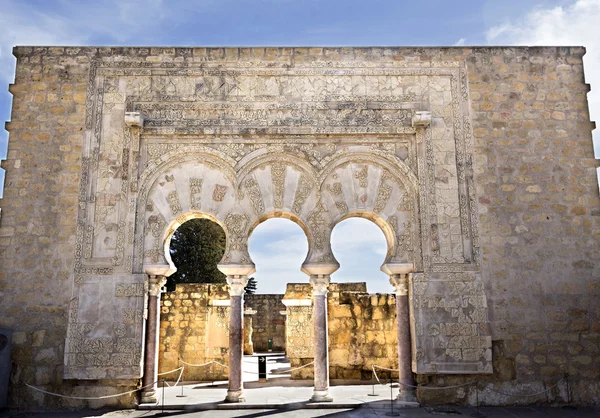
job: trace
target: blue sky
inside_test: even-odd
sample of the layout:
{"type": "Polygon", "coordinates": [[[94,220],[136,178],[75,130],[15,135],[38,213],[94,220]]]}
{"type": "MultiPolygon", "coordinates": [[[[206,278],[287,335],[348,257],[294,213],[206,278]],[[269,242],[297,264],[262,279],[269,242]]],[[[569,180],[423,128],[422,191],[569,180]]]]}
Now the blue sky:
{"type": "MultiPolygon", "coordinates": [[[[367,0],[31,0],[0,0],[0,120],[10,120],[11,97],[7,90],[13,80],[15,61],[10,51],[14,45],[137,45],[278,46],[335,45],[339,46],[402,45],[442,46],[463,45],[585,45],[588,51],[585,60],[587,82],[597,87],[588,95],[593,120],[600,120],[600,0],[367,0]]],[[[306,281],[307,277],[298,271],[306,252],[306,240],[298,226],[286,220],[270,220],[257,228],[251,238],[250,252],[257,265],[256,275],[261,293],[282,291],[285,281],[306,281]]],[[[385,251],[385,239],[377,227],[364,220],[349,220],[335,227],[333,240],[334,252],[343,267],[333,276],[334,281],[367,280],[370,291],[388,291],[392,288],[379,270],[385,251]]],[[[8,133],[0,128],[0,159],[5,158],[8,133]]],[[[0,169],[0,185],[4,174],[0,169]]],[[[600,136],[596,131],[595,138],[600,142],[600,136]]]]}

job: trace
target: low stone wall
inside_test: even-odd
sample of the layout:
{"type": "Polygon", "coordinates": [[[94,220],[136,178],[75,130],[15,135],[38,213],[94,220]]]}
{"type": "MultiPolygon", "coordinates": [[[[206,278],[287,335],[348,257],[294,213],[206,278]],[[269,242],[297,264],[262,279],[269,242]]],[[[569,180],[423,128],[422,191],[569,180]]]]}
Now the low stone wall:
{"type": "Polygon", "coordinates": [[[279,294],[252,294],[245,296],[244,304],[246,309],[251,309],[257,311],[252,316],[252,343],[255,352],[264,352],[268,351],[268,340],[272,338],[272,350],[282,352],[286,350],[285,323],[285,315],[280,314],[287,309],[282,302],[283,295],[279,294]]]}
{"type": "MultiPolygon", "coordinates": [[[[395,297],[390,294],[368,294],[365,283],[336,283],[329,285],[328,304],[329,358],[331,379],[358,379],[367,380],[372,378],[372,364],[392,369],[397,369],[397,343],[395,297]]],[[[284,301],[287,305],[287,343],[288,347],[287,354],[293,367],[298,367],[313,361],[312,338],[312,308],[311,303],[312,289],[309,284],[288,284],[284,301]]],[[[292,372],[292,379],[312,379],[314,374],[311,366],[292,372]]],[[[389,373],[382,370],[381,377],[388,377],[389,373]]]]}
{"type": "MultiPolygon", "coordinates": [[[[214,360],[224,364],[228,364],[229,310],[229,294],[226,285],[204,284],[181,284],[176,286],[175,291],[163,294],[161,304],[159,359],[159,373],[175,369],[181,366],[180,360],[193,364],[202,364],[214,360]]],[[[185,380],[221,380],[227,378],[227,370],[223,367],[216,364],[203,367],[193,366],[186,366],[185,373],[185,380]]]]}
{"type": "MultiPolygon", "coordinates": [[[[330,284],[328,299],[330,374],[331,379],[358,379],[367,380],[372,378],[372,364],[393,369],[397,368],[397,339],[395,323],[395,297],[389,294],[368,294],[365,283],[330,284]]],[[[226,285],[192,284],[179,284],[174,291],[163,294],[161,302],[161,319],[159,357],[159,373],[179,368],[182,363],[202,364],[214,360],[224,364],[228,363],[228,341],[229,297],[226,285]]],[[[252,346],[255,352],[267,351],[269,338],[273,339],[273,351],[285,351],[293,368],[313,361],[312,287],[308,284],[288,284],[285,295],[246,295],[245,300],[245,310],[252,309],[255,314],[245,316],[245,354],[249,354],[252,346]]],[[[227,375],[227,370],[215,364],[205,367],[186,366],[185,378],[191,380],[203,380],[224,379],[227,375]]],[[[313,368],[309,366],[291,373],[293,379],[313,379],[313,368]]],[[[389,373],[382,371],[380,377],[388,377],[389,373]]]]}

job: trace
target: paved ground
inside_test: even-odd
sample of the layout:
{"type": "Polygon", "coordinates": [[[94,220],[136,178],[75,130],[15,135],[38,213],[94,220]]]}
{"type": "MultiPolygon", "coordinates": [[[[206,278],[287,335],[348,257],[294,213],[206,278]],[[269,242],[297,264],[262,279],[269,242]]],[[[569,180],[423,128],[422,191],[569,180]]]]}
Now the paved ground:
{"type": "MultiPolygon", "coordinates": [[[[286,418],[325,417],[331,418],[354,417],[386,417],[391,409],[383,403],[373,403],[356,409],[296,410],[287,411],[283,410],[262,409],[256,410],[217,410],[192,412],[188,411],[167,411],[163,414],[159,411],[145,411],[133,410],[111,411],[48,412],[40,413],[0,413],[1,418],[89,418],[93,417],[122,418],[160,417],[187,418],[232,418],[237,417],[256,418],[261,417],[286,418]]],[[[480,408],[481,417],[494,418],[527,418],[600,418],[600,408],[579,408],[575,409],[530,407],[497,408],[480,408]]],[[[421,408],[408,408],[399,410],[399,417],[429,418],[456,417],[470,417],[477,416],[475,408],[452,407],[439,409],[421,408]]]]}
{"type": "MultiPolygon", "coordinates": [[[[288,379],[289,375],[279,374],[275,376],[271,373],[287,369],[290,365],[284,361],[282,356],[272,355],[268,357],[267,368],[271,376],[266,384],[258,382],[256,357],[244,359],[244,375],[246,404],[223,404],[227,388],[226,382],[217,382],[200,384],[188,383],[174,387],[165,385],[163,406],[162,390],[159,390],[159,403],[155,405],[142,405],[140,410],[60,412],[27,413],[7,411],[0,414],[0,418],[14,417],[19,418],[37,417],[42,418],[84,418],[99,417],[126,418],[157,417],[214,418],[237,417],[257,418],[262,417],[283,418],[306,417],[375,417],[388,416],[392,411],[389,385],[352,385],[347,382],[333,382],[330,392],[334,401],[328,404],[311,404],[308,400],[312,394],[312,381],[292,381],[288,379]],[[374,393],[379,396],[368,396],[374,393]]],[[[408,407],[396,401],[393,406],[394,412],[403,417],[484,417],[495,418],[504,417],[519,418],[523,417],[577,418],[600,417],[600,408],[551,408],[531,407],[479,408],[479,414],[477,408],[453,407],[426,408],[418,407],[408,407]]],[[[397,394],[397,388],[392,388],[393,395],[397,394]]]]}

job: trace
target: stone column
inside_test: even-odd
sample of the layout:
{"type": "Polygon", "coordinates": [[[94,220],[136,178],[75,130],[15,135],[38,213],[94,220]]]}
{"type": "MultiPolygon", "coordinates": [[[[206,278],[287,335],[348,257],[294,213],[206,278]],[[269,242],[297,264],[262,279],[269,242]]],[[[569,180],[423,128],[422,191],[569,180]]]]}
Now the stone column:
{"type": "Polygon", "coordinates": [[[302,265],[302,271],[310,276],[310,283],[313,289],[312,295],[313,337],[314,369],[314,386],[313,395],[311,398],[311,402],[330,402],[333,400],[329,395],[328,331],[327,301],[328,287],[330,280],[330,275],[339,268],[339,264],[337,263],[310,263],[302,265]]]}
{"type": "Polygon", "coordinates": [[[158,375],[158,358],[160,311],[160,296],[162,292],[162,288],[166,283],[166,277],[163,275],[149,274],[148,285],[148,304],[145,347],[143,385],[142,398],[141,403],[156,403],[157,399],[156,395],[158,375]]]}
{"type": "Polygon", "coordinates": [[[310,277],[310,282],[313,288],[313,327],[314,349],[314,392],[311,401],[316,402],[331,402],[332,400],[328,393],[329,385],[328,339],[327,297],[330,280],[330,275],[314,275],[310,277]]]}
{"type": "Polygon", "coordinates": [[[238,275],[228,275],[227,280],[230,290],[229,346],[229,371],[228,375],[229,385],[225,401],[238,403],[245,402],[243,391],[242,363],[243,359],[243,302],[244,288],[248,283],[248,274],[238,275]]]}
{"type": "Polygon", "coordinates": [[[415,387],[415,381],[413,375],[411,366],[412,362],[411,349],[410,321],[408,292],[409,286],[409,279],[413,268],[412,264],[399,264],[395,265],[387,265],[388,274],[390,274],[390,282],[394,288],[396,299],[397,321],[399,382],[400,389],[397,399],[409,402],[416,402],[415,387]]]}

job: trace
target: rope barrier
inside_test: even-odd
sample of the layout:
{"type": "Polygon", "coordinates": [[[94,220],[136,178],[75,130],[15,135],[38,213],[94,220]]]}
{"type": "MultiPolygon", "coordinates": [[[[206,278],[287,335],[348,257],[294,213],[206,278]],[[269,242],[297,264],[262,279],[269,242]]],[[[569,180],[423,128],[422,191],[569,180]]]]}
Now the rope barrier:
{"type": "Polygon", "coordinates": [[[294,368],[284,371],[276,372],[271,372],[271,374],[276,374],[274,375],[281,374],[287,374],[293,371],[294,371],[307,367],[311,365],[314,365],[314,361],[304,365],[294,368]]]}
{"type": "Polygon", "coordinates": [[[40,392],[46,394],[62,398],[70,399],[85,400],[95,400],[108,399],[116,397],[122,396],[136,392],[152,386],[158,383],[158,380],[152,383],[133,390],[116,394],[94,397],[69,396],[48,391],[25,383],[26,386],[32,389],[40,392]]]}
{"type": "Polygon", "coordinates": [[[179,358],[179,362],[187,366],[194,367],[203,367],[211,364],[216,361],[213,360],[209,362],[201,364],[195,364],[186,362],[180,359],[179,358]]]}
{"type": "MultiPolygon", "coordinates": [[[[445,386],[439,387],[417,386],[404,383],[399,383],[399,384],[417,389],[434,390],[443,390],[462,387],[478,383],[476,381],[472,381],[463,384],[457,385],[445,386]]],[[[375,370],[377,368],[389,371],[400,371],[397,369],[392,369],[386,368],[373,364],[372,367],[373,372],[378,382],[383,385],[379,379],[375,370]]]]}
{"type": "MultiPolygon", "coordinates": [[[[45,394],[62,398],[81,400],[97,400],[108,399],[128,395],[155,385],[159,382],[156,381],[136,389],[116,394],[92,397],[70,396],[48,391],[25,383],[27,387],[45,394]]],[[[566,378],[562,378],[555,384],[537,393],[525,394],[512,394],[498,391],[489,387],[482,388],[484,392],[486,390],[502,395],[510,397],[531,397],[540,395],[548,392],[558,386],[566,378]]],[[[444,390],[469,386],[477,383],[475,380],[464,384],[438,387],[419,386],[403,383],[399,383],[400,385],[425,390],[444,390]]],[[[371,368],[374,376],[380,385],[387,386],[387,384],[382,383],[377,374],[376,369],[399,373],[399,369],[392,369],[372,364],[371,368]]],[[[267,374],[274,375],[286,374],[314,365],[314,361],[303,365],[283,371],[275,371],[267,372],[267,374]]],[[[230,367],[215,360],[201,364],[188,363],[180,359],[178,360],[185,365],[192,367],[204,367],[213,364],[217,364],[226,368],[230,367]]],[[[158,373],[157,376],[166,375],[180,370],[180,373],[174,387],[178,385],[183,375],[186,366],[183,366],[166,372],[158,373]]],[[[328,365],[338,365],[359,366],[363,364],[335,362],[328,365]]],[[[259,373],[245,371],[244,373],[254,374],[258,375],[259,373]]]]}
{"type": "Polygon", "coordinates": [[[176,369],[171,370],[166,372],[158,373],[157,376],[160,376],[172,373],[173,372],[178,371],[184,368],[183,366],[181,367],[180,367],[176,369]]]}
{"type": "Polygon", "coordinates": [[[503,395],[511,397],[528,397],[537,396],[550,391],[552,389],[558,386],[565,379],[561,378],[557,383],[550,387],[542,391],[531,394],[510,394],[495,390],[489,387],[484,388],[483,391],[487,390],[503,395]]]}

